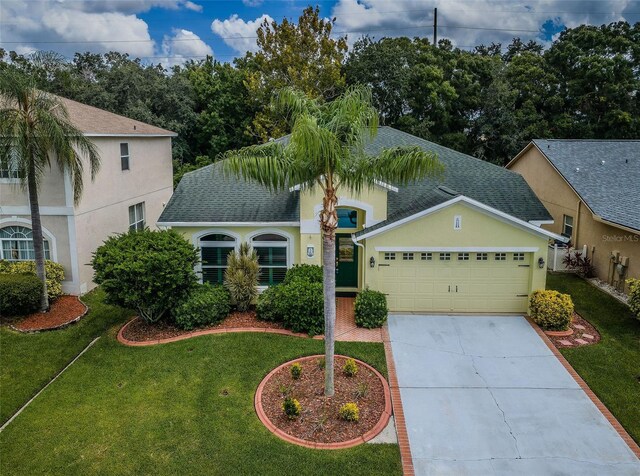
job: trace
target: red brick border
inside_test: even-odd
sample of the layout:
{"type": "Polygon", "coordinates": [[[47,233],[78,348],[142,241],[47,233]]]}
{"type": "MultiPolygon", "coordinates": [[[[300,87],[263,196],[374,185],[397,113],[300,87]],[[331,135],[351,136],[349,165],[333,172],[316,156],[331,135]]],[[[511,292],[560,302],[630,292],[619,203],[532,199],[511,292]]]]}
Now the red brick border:
{"type": "MultiPolygon", "coordinates": [[[[190,332],[173,337],[161,339],[144,341],[133,341],[124,337],[124,329],[139,317],[135,317],[122,326],[118,333],[117,340],[124,345],[137,347],[146,346],[175,342],[204,335],[234,333],[248,332],[261,333],[268,333],[305,338],[309,338],[308,334],[297,333],[284,329],[274,329],[253,327],[233,328],[217,328],[190,332]]],[[[314,339],[322,339],[322,336],[315,336],[314,339]]]]}
{"type": "MultiPolygon", "coordinates": [[[[341,449],[348,448],[362,444],[370,440],[379,434],[388,424],[391,414],[391,397],[388,383],[385,379],[376,369],[362,361],[355,359],[357,363],[371,370],[380,380],[383,386],[385,401],[385,408],[377,424],[363,435],[354,439],[342,442],[330,443],[325,443],[313,442],[305,440],[289,435],[278,428],[269,420],[262,407],[262,393],[267,382],[273,374],[284,367],[296,362],[302,362],[323,357],[323,355],[314,355],[295,359],[284,363],[274,369],[262,380],[257,389],[254,400],[255,409],[258,417],[268,430],[280,438],[290,443],[313,449],[341,449]]],[[[341,355],[335,355],[338,357],[350,358],[349,357],[341,355]]]]}
{"type": "Polygon", "coordinates": [[[635,455],[640,459],[640,446],[635,442],[624,428],[615,417],[600,400],[551,341],[544,332],[529,316],[525,316],[528,322],[555,356],[578,384],[613,427],[635,455]]]}
{"type": "Polygon", "coordinates": [[[402,404],[400,389],[398,384],[394,360],[387,325],[382,327],[382,335],[386,358],[393,409],[395,420],[396,429],[401,456],[402,466],[404,475],[409,476],[415,475],[406,425],[402,404]]]}

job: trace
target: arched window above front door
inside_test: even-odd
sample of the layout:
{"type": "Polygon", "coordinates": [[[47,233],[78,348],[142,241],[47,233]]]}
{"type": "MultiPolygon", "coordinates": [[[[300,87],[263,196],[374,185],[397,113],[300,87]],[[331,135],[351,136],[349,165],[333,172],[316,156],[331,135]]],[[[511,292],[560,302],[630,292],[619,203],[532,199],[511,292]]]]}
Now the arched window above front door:
{"type": "Polygon", "coordinates": [[[289,249],[290,245],[288,237],[275,233],[264,233],[256,235],[252,238],[251,245],[257,253],[260,267],[260,271],[259,284],[265,286],[281,283],[284,279],[287,270],[291,263],[289,263],[289,249]]]}
{"type": "Polygon", "coordinates": [[[213,233],[200,237],[199,242],[201,253],[202,281],[205,283],[218,284],[222,284],[224,280],[224,273],[227,267],[228,254],[236,249],[236,239],[229,235],[221,233],[213,233]]]}
{"type": "MultiPolygon", "coordinates": [[[[35,259],[32,230],[26,227],[20,226],[7,226],[0,229],[0,259],[12,261],[18,261],[31,260],[35,259]]],[[[49,241],[43,240],[45,259],[50,259],[49,241]]]]}

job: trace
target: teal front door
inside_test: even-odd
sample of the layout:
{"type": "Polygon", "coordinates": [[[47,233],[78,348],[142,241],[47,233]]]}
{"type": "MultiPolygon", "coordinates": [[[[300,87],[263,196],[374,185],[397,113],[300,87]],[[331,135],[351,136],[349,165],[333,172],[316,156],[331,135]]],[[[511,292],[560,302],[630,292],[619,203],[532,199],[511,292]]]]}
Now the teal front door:
{"type": "Polygon", "coordinates": [[[358,250],[351,238],[351,234],[336,234],[336,287],[355,288],[358,286],[358,250]]]}

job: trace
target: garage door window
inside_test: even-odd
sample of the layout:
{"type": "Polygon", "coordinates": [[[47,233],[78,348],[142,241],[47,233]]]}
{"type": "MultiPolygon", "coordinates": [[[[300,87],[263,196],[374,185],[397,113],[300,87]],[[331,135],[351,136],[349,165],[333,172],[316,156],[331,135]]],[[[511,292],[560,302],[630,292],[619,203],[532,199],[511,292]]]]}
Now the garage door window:
{"type": "Polygon", "coordinates": [[[469,253],[465,253],[467,252],[463,253],[458,253],[458,257],[457,255],[458,261],[468,261],[469,259],[469,253]]]}
{"type": "Polygon", "coordinates": [[[498,261],[505,261],[506,259],[506,253],[495,253],[495,260],[498,261]]]}
{"type": "Polygon", "coordinates": [[[407,260],[410,261],[414,260],[414,254],[412,253],[403,253],[403,260],[407,260]]]}
{"type": "Polygon", "coordinates": [[[449,261],[451,258],[451,253],[440,253],[439,258],[442,261],[449,261]]]}
{"type": "Polygon", "coordinates": [[[388,261],[395,260],[395,253],[390,253],[386,252],[385,254],[384,252],[384,260],[388,261]]]}
{"type": "Polygon", "coordinates": [[[479,261],[487,261],[488,259],[488,253],[477,253],[476,256],[476,260],[479,261]]]}
{"type": "Polygon", "coordinates": [[[513,256],[513,260],[516,261],[524,261],[524,253],[514,253],[513,256]]]}
{"type": "Polygon", "coordinates": [[[424,261],[431,261],[433,258],[433,254],[431,253],[421,253],[421,260],[424,261]]]}

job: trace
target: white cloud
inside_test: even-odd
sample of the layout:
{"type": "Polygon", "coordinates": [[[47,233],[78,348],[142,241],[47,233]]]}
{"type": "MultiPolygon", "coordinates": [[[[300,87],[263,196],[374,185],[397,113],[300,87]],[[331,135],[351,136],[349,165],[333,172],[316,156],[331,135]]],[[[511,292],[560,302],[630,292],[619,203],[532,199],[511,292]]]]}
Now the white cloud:
{"type": "Polygon", "coordinates": [[[624,15],[624,11],[640,11],[640,3],[636,0],[612,0],[593,2],[568,2],[561,0],[542,0],[533,4],[529,1],[517,0],[506,2],[495,0],[436,0],[426,3],[422,0],[396,0],[392,3],[384,0],[338,0],[332,10],[331,17],[337,17],[335,31],[350,31],[348,42],[352,45],[356,39],[368,33],[377,38],[385,37],[408,36],[432,37],[433,8],[438,6],[438,37],[451,39],[454,44],[465,47],[496,42],[507,44],[515,37],[540,40],[540,28],[545,21],[558,19],[561,24],[571,28],[585,23],[600,24],[627,19],[632,23],[640,19],[638,15],[624,15]]]}
{"type": "Polygon", "coordinates": [[[196,4],[188,0],[68,0],[54,0],[57,4],[62,5],[69,9],[77,9],[92,12],[108,12],[137,13],[146,12],[153,8],[160,8],[174,10],[185,8],[196,11],[202,11],[202,6],[196,4]]]}
{"type": "Polygon", "coordinates": [[[212,48],[192,32],[184,29],[173,29],[173,36],[165,36],[162,43],[162,54],[166,56],[157,60],[168,68],[177,65],[181,65],[190,59],[198,60],[202,59],[206,56],[214,56],[212,48]]]}
{"type": "Polygon", "coordinates": [[[242,3],[246,6],[251,7],[255,7],[260,6],[263,2],[265,0],[242,0],[242,3]]]}
{"type": "Polygon", "coordinates": [[[187,9],[198,12],[202,12],[203,8],[202,5],[199,5],[190,1],[186,1],[183,6],[187,9]]]}
{"type": "Polygon", "coordinates": [[[243,54],[248,51],[257,51],[256,33],[261,23],[265,20],[272,22],[273,18],[266,14],[251,21],[246,21],[235,14],[222,21],[218,19],[214,20],[211,25],[212,31],[221,37],[226,44],[240,53],[243,54]]]}

